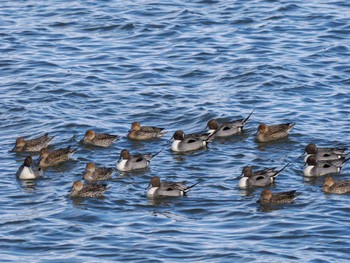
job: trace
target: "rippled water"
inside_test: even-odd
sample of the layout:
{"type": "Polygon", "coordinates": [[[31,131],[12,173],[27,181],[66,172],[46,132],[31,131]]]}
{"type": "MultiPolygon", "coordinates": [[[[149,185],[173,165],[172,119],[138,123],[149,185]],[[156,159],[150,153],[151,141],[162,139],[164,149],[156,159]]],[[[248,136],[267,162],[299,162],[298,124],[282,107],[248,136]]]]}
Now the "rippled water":
{"type": "MultiPolygon", "coordinates": [[[[1,115],[0,150],[2,178],[0,185],[1,226],[0,231],[2,261],[47,262],[99,261],[168,262],[181,261],[220,262],[231,261],[279,261],[340,262],[349,260],[349,196],[325,195],[320,188],[324,178],[308,181],[302,177],[302,162],[298,157],[307,143],[314,142],[323,146],[349,146],[350,78],[350,6],[348,1],[301,0],[171,1],[10,1],[2,0],[0,10],[0,111],[1,115]],[[242,134],[227,140],[217,140],[206,150],[186,155],[174,155],[168,149],[152,160],[150,169],[143,172],[124,174],[116,173],[108,184],[110,188],[102,199],[71,200],[67,195],[73,181],[79,179],[87,162],[92,161],[100,165],[115,166],[122,148],[143,152],[157,152],[178,128],[190,132],[202,130],[209,119],[231,120],[246,117],[255,106],[255,111],[242,134]],[[18,136],[34,137],[47,132],[55,136],[54,147],[72,145],[78,148],[74,160],[60,166],[46,170],[44,179],[28,184],[16,180],[15,174],[25,155],[8,153],[18,136]],[[303,193],[294,204],[272,208],[261,207],[256,203],[262,189],[245,192],[236,188],[243,165],[252,165],[256,168],[281,167],[288,161],[292,162],[276,181],[273,191],[296,189],[303,193]],[[155,174],[166,180],[200,182],[187,197],[153,200],[146,199],[145,190],[150,178],[155,174]],[[297,122],[288,140],[259,146],[253,139],[259,122],[270,123],[297,122]],[[131,123],[136,120],[144,124],[166,127],[169,132],[162,140],[147,142],[130,142],[125,137],[131,123]],[[91,128],[124,136],[109,149],[87,148],[78,144],[85,131],[91,128]]],[[[350,179],[349,168],[345,164],[342,177],[350,179]]]]}

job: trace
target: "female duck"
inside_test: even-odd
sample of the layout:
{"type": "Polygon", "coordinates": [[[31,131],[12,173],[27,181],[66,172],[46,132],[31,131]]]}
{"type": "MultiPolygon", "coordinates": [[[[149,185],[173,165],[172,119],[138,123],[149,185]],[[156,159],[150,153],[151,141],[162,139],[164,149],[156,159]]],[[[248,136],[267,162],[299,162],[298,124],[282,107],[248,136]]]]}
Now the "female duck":
{"type": "Polygon", "coordinates": [[[287,137],[290,131],[295,125],[295,123],[278,124],[276,125],[269,126],[263,123],[258,126],[258,131],[256,137],[257,141],[260,142],[268,142],[280,139],[287,137]]]}

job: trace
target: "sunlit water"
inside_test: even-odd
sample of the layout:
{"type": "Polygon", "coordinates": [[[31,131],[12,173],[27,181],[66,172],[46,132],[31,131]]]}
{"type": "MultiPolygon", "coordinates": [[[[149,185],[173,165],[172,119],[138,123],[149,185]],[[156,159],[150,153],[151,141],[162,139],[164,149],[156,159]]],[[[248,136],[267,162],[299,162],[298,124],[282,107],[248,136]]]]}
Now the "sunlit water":
{"type": "MultiPolygon", "coordinates": [[[[306,144],[313,141],[322,146],[349,146],[350,78],[350,6],[348,0],[274,1],[179,1],[4,1],[0,5],[0,111],[1,115],[0,146],[1,169],[0,196],[0,241],[1,261],[49,262],[100,262],[104,261],[163,262],[185,261],[212,262],[250,261],[279,262],[340,262],[349,260],[349,195],[325,195],[320,188],[324,179],[305,180],[302,173],[302,160],[298,159],[306,144]],[[174,155],[168,148],[152,160],[150,169],[142,172],[125,174],[115,173],[104,198],[96,199],[72,200],[67,196],[73,181],[80,179],[86,163],[92,161],[99,165],[115,167],[121,149],[126,148],[133,152],[155,152],[161,150],[176,129],[192,132],[204,129],[209,119],[232,120],[246,117],[255,108],[244,132],[227,140],[215,140],[208,149],[187,155],[174,155]],[[9,152],[18,136],[35,137],[48,132],[55,137],[53,147],[73,146],[78,148],[72,161],[46,170],[44,179],[28,183],[17,181],[14,175],[26,155],[9,152]],[[294,204],[277,207],[261,207],[256,203],[262,189],[243,191],[236,188],[243,165],[251,165],[256,169],[267,167],[281,167],[290,161],[289,165],[277,179],[273,191],[297,190],[302,193],[294,204]],[[145,195],[149,179],[155,175],[169,181],[201,182],[186,197],[150,200],[145,195]],[[259,122],[269,123],[297,122],[288,139],[260,146],[254,139],[259,122]],[[147,142],[130,142],[125,136],[133,121],[167,128],[168,134],[160,140],[147,142]],[[109,148],[87,148],[78,143],[89,128],[124,136],[109,148]]],[[[341,177],[350,179],[349,166],[345,165],[341,177]]]]}

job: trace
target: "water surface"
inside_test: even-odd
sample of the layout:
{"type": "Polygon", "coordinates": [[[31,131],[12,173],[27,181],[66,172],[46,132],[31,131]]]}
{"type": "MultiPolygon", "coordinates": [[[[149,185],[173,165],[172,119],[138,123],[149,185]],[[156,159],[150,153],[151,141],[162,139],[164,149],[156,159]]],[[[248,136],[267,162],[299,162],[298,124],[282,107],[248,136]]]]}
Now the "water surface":
{"type": "MultiPolygon", "coordinates": [[[[350,5],[346,0],[334,1],[267,0],[205,1],[8,1],[4,0],[0,8],[0,94],[2,179],[0,183],[0,203],[1,209],[0,248],[3,262],[78,262],[114,261],[157,262],[197,261],[202,262],[250,261],[291,262],[344,262],[349,260],[349,195],[325,195],[320,188],[324,179],[304,180],[302,172],[302,160],[297,158],[310,141],[322,146],[349,146],[350,78],[349,54],[350,30],[350,5]],[[114,167],[122,149],[126,148],[133,152],[158,152],[177,129],[192,132],[204,129],[208,119],[217,118],[222,121],[244,118],[254,109],[244,133],[227,140],[215,140],[208,149],[187,155],[174,155],[168,148],[152,161],[150,169],[142,172],[123,174],[117,172],[108,183],[110,188],[101,199],[72,200],[67,196],[73,181],[80,179],[86,163],[92,161],[99,165],[114,167]],[[73,161],[46,170],[44,179],[28,183],[16,181],[15,174],[25,155],[10,153],[17,137],[33,138],[47,132],[55,136],[53,147],[73,146],[78,148],[73,161]],[[281,167],[290,161],[290,165],[281,174],[272,190],[277,191],[297,190],[303,193],[294,204],[278,207],[261,207],[256,203],[262,189],[244,191],[236,188],[243,165],[251,165],[256,169],[267,167],[281,167]],[[187,197],[151,200],[145,195],[149,179],[155,175],[170,181],[200,182],[187,197]],[[253,139],[260,122],[270,123],[297,122],[289,138],[275,143],[260,145],[253,139]],[[159,141],[131,142],[124,137],[133,121],[164,127],[169,133],[159,141]],[[108,149],[88,148],[78,144],[87,129],[118,134],[123,137],[108,149]]],[[[350,179],[349,168],[346,164],[340,177],[350,179]]]]}

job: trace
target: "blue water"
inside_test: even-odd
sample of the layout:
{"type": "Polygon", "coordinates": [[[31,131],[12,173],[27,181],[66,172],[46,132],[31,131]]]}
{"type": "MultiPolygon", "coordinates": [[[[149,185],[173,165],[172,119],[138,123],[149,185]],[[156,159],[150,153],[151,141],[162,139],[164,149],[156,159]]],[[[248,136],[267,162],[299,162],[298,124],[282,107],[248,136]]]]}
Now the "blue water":
{"type": "MultiPolygon", "coordinates": [[[[350,79],[350,5],[348,1],[301,0],[171,1],[72,1],[62,0],[36,1],[32,0],[12,1],[2,0],[0,7],[0,110],[1,118],[0,141],[1,176],[0,187],[0,253],[2,262],[106,262],[110,261],[157,262],[343,262],[349,261],[349,195],[326,195],[320,189],[324,179],[306,180],[302,175],[302,160],[297,158],[310,141],[320,145],[349,147],[350,79]],[[72,200],[67,196],[73,181],[80,179],[87,162],[113,167],[116,163],[121,149],[126,148],[133,152],[157,152],[178,128],[190,133],[204,129],[208,119],[218,118],[222,121],[244,118],[254,109],[244,133],[227,140],[215,140],[208,149],[187,155],[174,155],[168,148],[154,159],[149,170],[127,174],[115,173],[104,198],[98,199],[72,200]],[[10,153],[17,137],[33,138],[47,132],[55,136],[53,148],[71,145],[78,148],[72,161],[46,170],[44,179],[29,184],[16,180],[15,173],[26,155],[10,153]],[[294,189],[303,192],[294,204],[271,208],[261,207],[256,203],[262,189],[243,191],[236,188],[243,165],[251,165],[256,169],[285,165],[289,161],[293,162],[283,172],[271,189],[278,192],[294,189]],[[145,195],[149,179],[155,175],[169,181],[201,182],[186,197],[150,200],[145,195]],[[253,138],[260,122],[271,124],[297,122],[288,139],[260,146],[253,138]],[[160,140],[148,142],[131,142],[124,137],[133,121],[164,127],[169,133],[160,140]],[[77,144],[89,128],[124,136],[108,149],[88,148],[77,144]]],[[[340,178],[350,179],[349,165],[345,165],[340,178]]]]}

